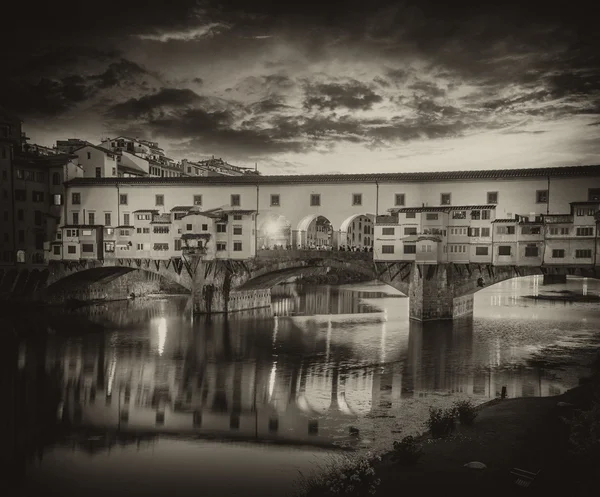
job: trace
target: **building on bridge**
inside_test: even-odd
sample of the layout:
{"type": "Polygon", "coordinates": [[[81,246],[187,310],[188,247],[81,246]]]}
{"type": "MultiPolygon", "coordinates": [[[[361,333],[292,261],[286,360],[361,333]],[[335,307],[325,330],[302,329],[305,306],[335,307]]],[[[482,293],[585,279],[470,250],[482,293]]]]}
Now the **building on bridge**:
{"type": "MultiPolygon", "coordinates": [[[[228,204],[236,208],[256,210],[256,243],[265,239],[274,219],[289,228],[289,245],[296,247],[308,246],[309,231],[319,217],[330,222],[330,245],[334,248],[348,244],[349,232],[358,243],[357,221],[362,224],[364,246],[364,216],[372,219],[391,210],[402,222],[402,237],[420,235],[439,237],[439,229],[447,231],[444,243],[430,239],[431,250],[439,245],[441,256],[454,260],[477,259],[491,257],[496,233],[492,231],[492,220],[527,218],[533,223],[536,217],[570,212],[570,202],[591,201],[600,195],[600,166],[573,167],[513,170],[347,175],[264,176],[255,175],[231,176],[137,178],[86,178],[68,182],[69,200],[74,193],[81,200],[77,205],[69,201],[66,207],[67,222],[75,211],[111,212],[120,225],[126,225],[124,218],[139,209],[151,209],[157,206],[155,199],[161,196],[165,212],[178,205],[202,206],[205,211],[228,204]],[[428,233],[414,231],[422,224],[428,233]]],[[[406,243],[407,255],[424,262],[432,260],[431,252],[409,254],[418,241],[408,239],[406,243]]],[[[382,232],[372,234],[375,256],[383,260],[393,259],[381,251],[382,232]]],[[[395,249],[393,257],[398,258],[398,249],[404,254],[404,243],[395,249]]],[[[533,238],[529,243],[538,243],[533,238]]]]}
{"type": "Polygon", "coordinates": [[[376,217],[374,261],[407,261],[425,264],[461,263],[491,264],[497,266],[583,265],[596,265],[600,251],[596,218],[600,208],[600,200],[570,202],[570,214],[546,214],[533,212],[528,215],[515,214],[512,218],[496,218],[496,204],[478,205],[392,208],[389,215],[376,217]]]}
{"type": "Polygon", "coordinates": [[[176,206],[168,212],[162,212],[157,209],[137,209],[124,219],[124,224],[115,225],[117,221],[110,212],[104,212],[104,217],[94,211],[87,211],[87,224],[80,223],[79,213],[74,211],[71,224],[63,225],[51,245],[52,249],[48,259],[70,261],[89,260],[140,259],[167,260],[187,254],[196,253],[201,254],[204,260],[223,259],[248,259],[255,255],[254,227],[255,211],[237,209],[226,207],[203,212],[192,206],[176,206]]]}

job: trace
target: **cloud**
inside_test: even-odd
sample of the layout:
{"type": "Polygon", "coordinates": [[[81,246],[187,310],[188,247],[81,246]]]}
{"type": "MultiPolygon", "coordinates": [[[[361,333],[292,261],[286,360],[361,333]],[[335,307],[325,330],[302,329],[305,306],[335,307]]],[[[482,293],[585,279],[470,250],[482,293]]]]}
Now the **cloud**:
{"type": "Polygon", "coordinates": [[[447,92],[443,89],[437,86],[435,83],[420,80],[408,86],[409,89],[413,90],[418,93],[426,95],[433,98],[444,97],[447,92]]]}
{"type": "Polygon", "coordinates": [[[190,89],[162,88],[158,92],[137,98],[132,98],[124,102],[113,105],[107,112],[107,116],[113,119],[124,120],[133,120],[152,116],[157,112],[161,112],[163,108],[175,108],[188,106],[204,99],[190,89]]]}
{"type": "Polygon", "coordinates": [[[261,100],[260,101],[250,105],[251,111],[256,114],[271,114],[275,112],[280,111],[292,108],[284,103],[284,99],[280,96],[272,96],[261,100]]]}
{"type": "Polygon", "coordinates": [[[139,77],[147,76],[148,72],[139,65],[131,61],[124,59],[122,59],[116,62],[111,63],[104,72],[89,77],[90,81],[94,82],[101,88],[109,88],[122,85],[127,84],[139,77]]]}
{"type": "Polygon", "coordinates": [[[231,28],[232,27],[224,23],[213,22],[208,24],[193,27],[189,27],[179,30],[165,31],[154,33],[139,34],[137,37],[143,40],[157,41],[161,42],[180,41],[184,42],[195,41],[215,36],[231,28]]]}
{"type": "Polygon", "coordinates": [[[525,130],[505,130],[500,132],[503,134],[543,134],[548,132],[545,130],[531,130],[533,131],[525,130]]]}
{"type": "Polygon", "coordinates": [[[1,86],[4,91],[8,90],[10,97],[5,104],[6,108],[23,116],[39,117],[60,115],[80,103],[85,101],[95,93],[95,89],[88,86],[84,78],[75,74],[59,79],[42,78],[36,83],[27,85],[7,78],[1,86]]]}
{"type": "Polygon", "coordinates": [[[340,108],[344,108],[352,110],[370,110],[374,104],[383,101],[382,97],[376,93],[367,85],[356,80],[351,80],[345,83],[330,83],[308,84],[305,87],[305,92],[304,107],[308,109],[316,108],[320,110],[328,109],[333,110],[340,108]]]}

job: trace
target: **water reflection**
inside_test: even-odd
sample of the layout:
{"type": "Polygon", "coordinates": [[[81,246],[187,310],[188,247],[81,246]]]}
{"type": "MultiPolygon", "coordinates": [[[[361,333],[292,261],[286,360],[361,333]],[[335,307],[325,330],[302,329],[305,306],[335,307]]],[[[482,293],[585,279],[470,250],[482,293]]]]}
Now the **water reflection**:
{"type": "MultiPolygon", "coordinates": [[[[114,446],[153,440],[154,435],[247,442],[269,442],[320,447],[359,447],[364,441],[360,420],[392,415],[400,421],[413,415],[421,421],[433,399],[469,397],[481,401],[496,397],[505,386],[509,397],[559,394],[577,382],[577,368],[561,371],[553,368],[575,350],[597,342],[600,314],[594,304],[572,304],[576,312],[566,313],[563,303],[520,299],[539,284],[523,278],[480,291],[475,300],[475,317],[452,322],[422,323],[408,321],[408,301],[380,286],[304,288],[290,285],[275,290],[274,316],[265,311],[191,320],[185,313],[186,300],[175,298],[126,302],[66,313],[44,315],[31,321],[9,320],[0,323],[6,331],[2,348],[5,385],[3,391],[11,407],[2,411],[2,427],[13,437],[4,454],[7,461],[19,462],[22,470],[26,461],[42,455],[45,446],[58,442],[90,452],[108,450],[114,446]],[[361,426],[361,436],[350,433],[351,426],[361,426]]],[[[598,292],[598,282],[586,281],[585,292],[598,292]]],[[[582,288],[582,281],[570,282],[565,286],[582,288]]]]}

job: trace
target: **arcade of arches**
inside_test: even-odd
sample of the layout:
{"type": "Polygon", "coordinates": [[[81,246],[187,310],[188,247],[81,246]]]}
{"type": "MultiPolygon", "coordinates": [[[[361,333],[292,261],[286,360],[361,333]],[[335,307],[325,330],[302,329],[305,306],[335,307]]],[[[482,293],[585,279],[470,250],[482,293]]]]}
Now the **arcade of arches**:
{"type": "Polygon", "coordinates": [[[370,214],[354,215],[345,220],[337,231],[327,217],[316,214],[304,217],[293,230],[290,221],[283,216],[269,215],[260,222],[257,235],[257,249],[291,248],[321,249],[325,250],[343,248],[354,250],[362,250],[373,247],[374,223],[374,215],[370,214]]]}

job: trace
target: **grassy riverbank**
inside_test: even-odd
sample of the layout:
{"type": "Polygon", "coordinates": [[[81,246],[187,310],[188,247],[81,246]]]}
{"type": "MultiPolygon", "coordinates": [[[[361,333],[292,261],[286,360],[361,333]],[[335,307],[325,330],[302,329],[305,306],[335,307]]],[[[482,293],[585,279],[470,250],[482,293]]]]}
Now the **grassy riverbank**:
{"type": "MultiPolygon", "coordinates": [[[[375,475],[364,477],[378,480],[375,495],[389,497],[412,491],[430,495],[453,493],[463,496],[507,496],[522,492],[532,495],[565,495],[586,496],[597,495],[600,485],[597,469],[600,465],[598,449],[599,441],[595,442],[595,456],[587,454],[582,460],[573,454],[574,446],[570,439],[576,431],[565,421],[577,415],[577,410],[589,410],[600,391],[600,378],[597,373],[592,380],[559,396],[495,400],[480,407],[478,416],[473,426],[458,426],[452,436],[435,440],[428,433],[418,438],[423,451],[421,458],[415,465],[402,465],[391,461],[391,454],[384,454],[380,461],[376,459],[370,461],[375,475]],[[515,485],[516,477],[510,474],[513,467],[540,473],[531,486],[526,490],[515,485]],[[483,462],[487,469],[468,469],[463,465],[473,461],[483,462]]],[[[305,481],[301,496],[318,497],[329,495],[369,495],[368,491],[361,493],[331,493],[332,482],[336,481],[336,470],[330,467],[328,473],[305,481]]],[[[595,420],[595,437],[600,436],[600,419],[595,420]]],[[[578,439],[593,439],[588,430],[578,439]]]]}

